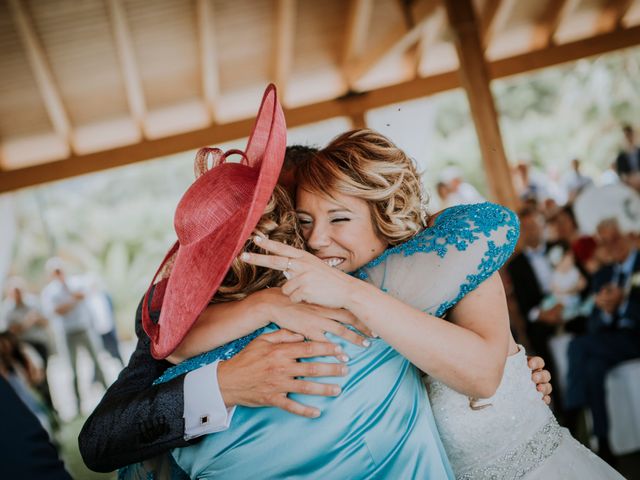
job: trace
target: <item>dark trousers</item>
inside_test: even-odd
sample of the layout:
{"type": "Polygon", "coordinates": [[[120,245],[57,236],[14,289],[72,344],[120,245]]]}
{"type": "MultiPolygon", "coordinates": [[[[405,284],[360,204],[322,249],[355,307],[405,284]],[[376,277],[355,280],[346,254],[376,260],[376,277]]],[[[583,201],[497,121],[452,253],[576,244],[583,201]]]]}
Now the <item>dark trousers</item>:
{"type": "Polygon", "coordinates": [[[49,355],[48,347],[43,343],[31,341],[24,341],[32,346],[43,360],[44,378],[40,384],[36,385],[36,389],[41,396],[46,405],[53,411],[54,411],[47,375],[47,370],[49,355]]]}
{"type": "Polygon", "coordinates": [[[117,336],[115,328],[110,331],[106,333],[101,335],[101,336],[105,350],[115,359],[119,360],[120,364],[124,366],[123,360],[119,351],[119,348],[117,336]]]}
{"type": "Polygon", "coordinates": [[[591,410],[594,426],[594,434],[601,439],[606,439],[608,435],[608,419],[606,407],[604,382],[607,372],[623,361],[640,357],[640,332],[628,329],[615,330],[582,335],[571,341],[568,352],[569,364],[565,405],[568,410],[572,410],[587,407],[591,410]]]}

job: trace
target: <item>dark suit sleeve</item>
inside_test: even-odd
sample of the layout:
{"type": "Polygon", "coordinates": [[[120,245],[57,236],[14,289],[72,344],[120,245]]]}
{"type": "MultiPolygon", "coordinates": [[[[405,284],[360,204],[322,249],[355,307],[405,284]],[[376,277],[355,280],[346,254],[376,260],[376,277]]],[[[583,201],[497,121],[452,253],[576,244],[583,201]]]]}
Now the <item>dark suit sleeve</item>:
{"type": "Polygon", "coordinates": [[[20,399],[6,380],[0,374],[0,423],[2,430],[0,437],[0,478],[7,479],[71,480],[47,434],[37,419],[20,399]]]}
{"type": "Polygon", "coordinates": [[[529,313],[533,308],[538,306],[542,300],[542,294],[536,280],[532,270],[523,254],[519,252],[507,266],[507,271],[510,276],[519,311],[525,322],[529,323],[529,313]]]}
{"type": "Polygon", "coordinates": [[[171,365],[167,362],[155,360],[150,353],[150,341],[141,326],[141,301],[136,314],[136,332],[138,339],[136,349],[129,362],[113,385],[108,389],[100,403],[85,423],[79,436],[80,451],[87,466],[94,471],[106,472],[156,456],[173,448],[189,445],[184,439],[185,426],[183,417],[184,405],[183,385],[184,375],[162,384],[153,387],[152,382],[157,378],[171,365]]]}

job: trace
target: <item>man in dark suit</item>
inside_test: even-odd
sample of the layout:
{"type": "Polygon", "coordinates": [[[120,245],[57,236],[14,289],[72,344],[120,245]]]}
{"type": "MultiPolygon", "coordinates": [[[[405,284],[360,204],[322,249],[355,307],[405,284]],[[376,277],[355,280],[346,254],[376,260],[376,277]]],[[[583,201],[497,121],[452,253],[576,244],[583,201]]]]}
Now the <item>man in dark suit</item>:
{"type": "Polygon", "coordinates": [[[6,479],[45,480],[72,480],[58,456],[57,452],[39,421],[20,399],[6,379],[0,374],[0,425],[2,425],[2,434],[0,434],[0,478],[6,479]]]}
{"type": "Polygon", "coordinates": [[[607,372],[623,361],[640,357],[640,256],[631,239],[621,233],[616,220],[604,220],[598,227],[598,239],[600,244],[608,253],[615,263],[602,267],[593,277],[593,291],[595,295],[595,306],[588,322],[588,333],[574,339],[569,346],[569,368],[567,382],[566,408],[573,413],[586,406],[592,411],[594,432],[599,441],[599,454],[609,461],[612,457],[608,444],[608,421],[605,402],[604,382],[607,372]]]}
{"type": "MultiPolygon", "coordinates": [[[[548,341],[556,331],[556,326],[562,322],[562,304],[557,304],[549,309],[542,309],[542,302],[546,294],[550,293],[550,285],[553,268],[547,256],[547,247],[543,239],[543,221],[541,216],[534,208],[525,208],[519,212],[521,230],[520,239],[522,247],[519,253],[514,256],[506,268],[511,280],[519,311],[526,323],[526,332],[530,343],[536,354],[541,356],[545,359],[547,367],[553,377],[555,373],[553,358],[550,353],[548,341]]],[[[554,397],[559,394],[554,389],[554,397]]]]}
{"type": "Polygon", "coordinates": [[[625,181],[630,175],[640,173],[640,148],[637,144],[636,146],[633,128],[629,125],[625,125],[623,128],[623,132],[625,139],[625,149],[619,153],[616,159],[616,170],[619,176],[625,181]]]}

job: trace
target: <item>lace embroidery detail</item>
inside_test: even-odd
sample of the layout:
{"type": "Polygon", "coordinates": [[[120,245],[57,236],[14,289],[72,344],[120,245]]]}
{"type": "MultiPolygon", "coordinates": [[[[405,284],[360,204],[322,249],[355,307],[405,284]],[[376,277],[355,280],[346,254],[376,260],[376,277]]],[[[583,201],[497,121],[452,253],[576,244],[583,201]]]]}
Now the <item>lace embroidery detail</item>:
{"type": "Polygon", "coordinates": [[[445,210],[436,218],[433,226],[427,228],[406,242],[388,249],[351,275],[366,281],[369,277],[366,270],[378,266],[391,255],[399,254],[410,256],[418,252],[426,253],[434,252],[443,259],[450,247],[454,247],[459,251],[465,251],[469,245],[483,236],[489,238],[492,232],[503,226],[508,226],[505,244],[497,246],[493,240],[489,240],[487,250],[477,268],[478,273],[467,275],[467,282],[461,285],[458,295],[453,299],[440,305],[435,314],[440,317],[449,309],[460,301],[464,296],[475,288],[503,265],[513,252],[519,236],[519,222],[514,212],[507,208],[493,203],[486,202],[478,204],[454,206],[445,210]]]}
{"type": "Polygon", "coordinates": [[[477,468],[457,475],[457,480],[483,480],[518,479],[522,478],[541,464],[554,453],[562,441],[563,435],[562,430],[555,418],[551,417],[548,422],[525,443],[500,457],[493,464],[477,468]]]}
{"type": "Polygon", "coordinates": [[[246,336],[228,343],[215,349],[184,361],[167,369],[162,375],[152,383],[155,385],[167,382],[183,374],[212,363],[217,360],[228,360],[245,348],[249,343],[260,335],[266,328],[261,328],[246,336]]]}

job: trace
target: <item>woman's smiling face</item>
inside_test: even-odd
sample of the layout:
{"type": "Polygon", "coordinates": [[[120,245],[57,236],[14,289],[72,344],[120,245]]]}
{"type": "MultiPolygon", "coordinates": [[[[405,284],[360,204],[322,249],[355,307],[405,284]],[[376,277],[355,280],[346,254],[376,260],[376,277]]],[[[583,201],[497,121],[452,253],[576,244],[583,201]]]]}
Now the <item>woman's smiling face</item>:
{"type": "Polygon", "coordinates": [[[308,250],[331,266],[346,272],[354,271],[363,266],[381,254],[387,248],[387,243],[377,234],[372,222],[370,209],[366,201],[359,198],[334,192],[330,198],[306,191],[299,188],[297,194],[296,211],[307,246],[308,250]]]}

